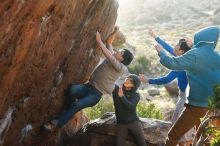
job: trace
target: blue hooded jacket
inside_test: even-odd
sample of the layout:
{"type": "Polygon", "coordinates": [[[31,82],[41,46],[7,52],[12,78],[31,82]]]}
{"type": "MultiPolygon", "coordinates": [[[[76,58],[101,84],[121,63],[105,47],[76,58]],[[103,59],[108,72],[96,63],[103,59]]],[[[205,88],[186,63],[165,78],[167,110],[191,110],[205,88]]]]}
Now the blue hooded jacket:
{"type": "Polygon", "coordinates": [[[220,54],[216,51],[214,50],[217,44],[217,43],[219,36],[219,28],[214,26],[212,26],[203,29],[196,33],[195,32],[194,40],[194,44],[193,49],[192,49],[183,55],[178,57],[168,57],[164,51],[159,52],[160,60],[161,64],[162,64],[168,68],[174,70],[185,70],[187,73],[190,89],[188,100],[188,104],[190,105],[202,107],[207,107],[208,103],[207,98],[212,95],[213,95],[213,87],[218,84],[220,84],[220,54]]]}

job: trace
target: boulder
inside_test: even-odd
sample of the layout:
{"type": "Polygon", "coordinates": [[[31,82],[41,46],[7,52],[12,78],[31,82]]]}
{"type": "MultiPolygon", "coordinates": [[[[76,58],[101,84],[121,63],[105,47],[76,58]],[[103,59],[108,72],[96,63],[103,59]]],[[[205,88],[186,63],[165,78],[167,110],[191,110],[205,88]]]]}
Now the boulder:
{"type": "Polygon", "coordinates": [[[149,89],[148,92],[149,95],[152,96],[160,95],[160,90],[156,88],[151,88],[153,89],[149,89]]]}
{"type": "Polygon", "coordinates": [[[84,111],[81,111],[77,113],[76,114],[64,127],[62,127],[61,131],[62,135],[66,137],[70,137],[74,135],[77,131],[81,129],[84,125],[85,124],[90,121],[89,120],[88,118],[87,118],[83,112],[84,111]]]}
{"type": "Polygon", "coordinates": [[[124,34],[120,31],[119,30],[116,34],[115,40],[113,42],[113,46],[118,47],[122,45],[126,42],[126,38],[124,34]]]}
{"type": "Polygon", "coordinates": [[[167,84],[164,86],[166,90],[169,94],[169,95],[173,96],[178,97],[179,91],[177,82],[173,81],[175,82],[173,82],[169,84],[167,84]]]}
{"type": "MultiPolygon", "coordinates": [[[[76,135],[71,138],[67,143],[71,146],[76,146],[74,145],[81,146],[104,146],[102,145],[109,146],[114,146],[116,129],[116,121],[114,113],[106,113],[100,118],[93,121],[91,121],[85,125],[83,129],[77,132],[76,135]]],[[[168,122],[154,119],[144,118],[140,118],[142,124],[144,128],[144,134],[145,140],[148,146],[155,146],[163,144],[167,135],[169,129],[172,123],[168,122]]],[[[132,136],[129,134],[126,139],[126,145],[129,146],[135,146],[134,140],[132,136]]]]}
{"type": "Polygon", "coordinates": [[[164,113],[164,120],[169,121],[171,121],[173,114],[175,110],[175,109],[167,111],[164,113]]]}
{"type": "Polygon", "coordinates": [[[149,101],[151,101],[155,98],[152,96],[146,96],[146,100],[149,101]]]}
{"type": "MultiPolygon", "coordinates": [[[[20,145],[25,146],[57,146],[60,130],[48,134],[40,130],[41,125],[63,111],[63,92],[69,83],[82,83],[86,82],[95,67],[99,61],[101,55],[101,51],[97,46],[95,39],[95,34],[98,29],[100,32],[104,41],[114,28],[117,16],[118,2],[114,0],[67,0],[63,1],[59,0],[2,0],[0,6],[0,85],[0,115],[1,119],[0,126],[2,128],[0,132],[0,141],[2,146],[16,146],[20,145]]],[[[83,114],[79,112],[79,115],[75,116],[76,120],[73,125],[78,124],[78,129],[83,123],[83,114]]]]}

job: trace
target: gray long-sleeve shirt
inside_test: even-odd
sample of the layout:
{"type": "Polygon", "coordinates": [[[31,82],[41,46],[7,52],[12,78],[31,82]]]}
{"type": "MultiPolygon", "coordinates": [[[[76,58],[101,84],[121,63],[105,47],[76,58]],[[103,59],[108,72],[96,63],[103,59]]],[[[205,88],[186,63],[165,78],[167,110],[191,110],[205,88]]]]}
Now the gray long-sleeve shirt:
{"type": "Polygon", "coordinates": [[[123,64],[113,57],[112,58],[111,60],[105,60],[99,65],[97,67],[92,74],[90,78],[89,83],[95,86],[98,90],[104,94],[112,94],[112,90],[113,92],[115,82],[119,77],[128,72],[127,67],[123,64]]]}

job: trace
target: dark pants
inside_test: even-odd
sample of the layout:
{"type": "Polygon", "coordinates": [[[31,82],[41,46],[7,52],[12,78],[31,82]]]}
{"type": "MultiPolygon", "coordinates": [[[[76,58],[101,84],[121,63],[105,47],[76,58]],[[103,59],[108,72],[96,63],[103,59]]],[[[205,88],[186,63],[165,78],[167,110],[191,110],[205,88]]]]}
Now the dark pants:
{"type": "Polygon", "coordinates": [[[70,85],[65,92],[66,111],[54,119],[55,120],[57,120],[58,127],[61,127],[67,123],[71,118],[74,115],[79,111],[87,107],[91,107],[95,105],[100,101],[102,94],[102,93],[92,86],[87,84],[83,84],[81,85],[70,85]]]}
{"type": "Polygon", "coordinates": [[[131,133],[135,140],[138,146],[146,146],[145,140],[144,137],[143,128],[140,122],[141,121],[137,121],[127,124],[117,124],[116,142],[116,146],[123,146],[125,145],[125,141],[128,131],[131,132],[131,133]]]}
{"type": "Polygon", "coordinates": [[[208,110],[207,108],[191,106],[192,105],[184,105],[186,106],[183,112],[180,116],[179,118],[176,122],[171,128],[171,129],[168,134],[168,138],[166,142],[165,146],[176,146],[178,144],[178,140],[190,129],[195,126],[200,124],[200,118],[204,117],[208,110]]]}

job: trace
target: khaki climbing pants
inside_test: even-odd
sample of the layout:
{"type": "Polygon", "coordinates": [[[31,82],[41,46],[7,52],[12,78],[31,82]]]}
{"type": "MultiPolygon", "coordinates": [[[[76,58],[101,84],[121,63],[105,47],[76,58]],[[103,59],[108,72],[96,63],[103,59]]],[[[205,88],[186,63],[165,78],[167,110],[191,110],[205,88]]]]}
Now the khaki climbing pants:
{"type": "Polygon", "coordinates": [[[168,134],[168,138],[167,138],[165,146],[175,146],[177,145],[180,138],[190,129],[195,126],[200,124],[200,118],[204,117],[208,110],[207,108],[201,107],[192,106],[187,104],[185,104],[185,108],[184,110],[177,121],[176,122],[171,128],[168,134]]]}
{"type": "MultiPolygon", "coordinates": [[[[179,99],[176,104],[176,108],[174,112],[171,120],[173,126],[178,119],[185,108],[185,107],[184,103],[185,104],[187,99],[186,94],[186,92],[179,91],[179,99]]],[[[193,128],[188,131],[182,136],[180,140],[179,139],[179,145],[181,145],[180,143],[186,143],[188,141],[192,141],[194,136],[196,132],[196,130],[194,126],[193,128]]]]}

